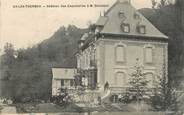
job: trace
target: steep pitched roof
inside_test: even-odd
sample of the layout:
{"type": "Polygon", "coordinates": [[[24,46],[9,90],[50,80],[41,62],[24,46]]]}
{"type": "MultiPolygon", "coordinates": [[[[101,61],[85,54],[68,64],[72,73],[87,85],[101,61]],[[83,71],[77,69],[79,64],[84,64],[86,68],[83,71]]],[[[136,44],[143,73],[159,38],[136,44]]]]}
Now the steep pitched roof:
{"type": "Polygon", "coordinates": [[[101,16],[100,17],[97,21],[96,24],[98,26],[104,26],[108,19],[107,17],[101,16]]]}
{"type": "Polygon", "coordinates": [[[106,12],[104,17],[101,16],[97,22],[96,24],[97,26],[100,25],[102,26],[103,24],[103,28],[100,33],[103,34],[121,35],[132,36],[144,37],[161,38],[167,39],[168,37],[162,33],[154,26],[140,13],[133,7],[132,7],[130,3],[124,2],[117,2],[106,12]],[[130,32],[126,33],[122,31],[121,26],[122,23],[125,23],[130,25],[130,32]],[[139,33],[137,30],[137,25],[141,25],[145,26],[146,30],[146,33],[144,34],[139,33]],[[119,13],[123,13],[125,17],[123,18],[122,19],[119,15],[119,13]],[[136,17],[134,16],[138,16],[138,18],[136,17]]]}

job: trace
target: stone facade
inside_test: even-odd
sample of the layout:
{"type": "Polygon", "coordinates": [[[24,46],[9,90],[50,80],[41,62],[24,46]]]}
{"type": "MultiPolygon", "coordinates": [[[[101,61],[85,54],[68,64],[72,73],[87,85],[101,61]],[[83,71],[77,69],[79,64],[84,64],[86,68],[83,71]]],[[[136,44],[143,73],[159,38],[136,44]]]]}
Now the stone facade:
{"type": "Polygon", "coordinates": [[[157,76],[162,76],[165,72],[167,75],[167,69],[166,67],[164,71],[163,68],[164,64],[167,68],[167,59],[168,61],[167,52],[167,43],[158,42],[152,41],[144,41],[142,40],[138,41],[122,40],[105,39],[97,41],[97,47],[96,45],[97,51],[97,66],[98,70],[99,70],[97,75],[98,77],[98,81],[102,86],[107,82],[109,83],[111,87],[128,87],[128,81],[132,72],[133,67],[137,64],[137,59],[139,59],[139,64],[143,66],[144,68],[144,72],[148,72],[152,75],[154,75],[147,78],[152,81],[157,79],[156,75],[157,76]],[[124,50],[124,62],[120,63],[116,61],[116,48],[119,46],[123,46],[124,50]],[[146,63],[145,57],[146,49],[147,48],[151,48],[152,50],[152,62],[148,63],[146,63]],[[119,72],[120,73],[122,74],[121,78],[116,78],[119,72]]]}

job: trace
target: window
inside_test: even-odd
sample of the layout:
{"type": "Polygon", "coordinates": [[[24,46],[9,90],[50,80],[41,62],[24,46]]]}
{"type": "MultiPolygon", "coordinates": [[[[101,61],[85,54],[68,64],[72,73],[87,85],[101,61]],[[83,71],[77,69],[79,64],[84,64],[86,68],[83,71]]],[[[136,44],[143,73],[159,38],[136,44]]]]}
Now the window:
{"type": "Polygon", "coordinates": [[[61,79],[61,86],[64,86],[64,81],[65,80],[61,79]]]}
{"type": "Polygon", "coordinates": [[[125,50],[124,46],[117,46],[116,49],[115,54],[116,52],[115,56],[116,58],[116,62],[124,62],[125,60],[125,50]]]}
{"type": "Polygon", "coordinates": [[[72,78],[70,81],[70,86],[74,86],[74,80],[72,78]]]}
{"type": "Polygon", "coordinates": [[[137,27],[137,32],[141,34],[146,34],[146,27],[143,25],[137,27]]]}
{"type": "Polygon", "coordinates": [[[85,68],[89,67],[88,66],[88,53],[86,53],[85,56],[85,68]]]}
{"type": "Polygon", "coordinates": [[[58,79],[57,81],[56,85],[57,83],[56,87],[59,88],[61,87],[60,81],[58,79]]]}
{"type": "Polygon", "coordinates": [[[126,33],[129,33],[130,31],[130,25],[128,24],[122,23],[121,26],[121,30],[126,33]]]}
{"type": "Polygon", "coordinates": [[[81,68],[84,68],[85,61],[84,54],[83,54],[81,58],[81,68]]]}
{"type": "Polygon", "coordinates": [[[140,17],[138,13],[134,13],[134,19],[138,19],[136,20],[140,19],[140,17]]]}
{"type": "Polygon", "coordinates": [[[121,87],[125,86],[127,81],[126,80],[125,74],[122,72],[117,72],[115,78],[115,84],[116,86],[121,87]]]}
{"type": "Polygon", "coordinates": [[[95,51],[97,50],[93,49],[92,50],[90,54],[90,66],[95,66],[96,65],[95,62],[95,51]]]}
{"type": "Polygon", "coordinates": [[[122,18],[124,21],[126,19],[125,15],[123,11],[120,11],[118,15],[119,15],[119,18],[122,18]]]}
{"type": "Polygon", "coordinates": [[[80,68],[81,63],[79,54],[77,57],[77,68],[80,68]]]}
{"type": "Polygon", "coordinates": [[[70,87],[70,80],[66,79],[64,81],[64,86],[68,87],[69,85],[70,87]]]}
{"type": "Polygon", "coordinates": [[[153,61],[153,48],[151,47],[146,47],[145,50],[145,62],[148,63],[152,63],[153,61]]]}

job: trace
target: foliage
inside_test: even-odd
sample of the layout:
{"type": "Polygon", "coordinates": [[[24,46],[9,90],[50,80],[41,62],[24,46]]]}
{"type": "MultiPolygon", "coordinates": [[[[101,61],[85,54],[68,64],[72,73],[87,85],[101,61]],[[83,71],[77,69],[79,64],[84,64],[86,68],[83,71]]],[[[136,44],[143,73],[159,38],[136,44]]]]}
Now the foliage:
{"type": "Polygon", "coordinates": [[[148,84],[149,82],[146,77],[147,73],[144,73],[143,71],[143,67],[137,64],[136,65],[134,68],[134,72],[130,75],[131,79],[130,77],[130,83],[129,81],[130,85],[130,89],[129,87],[128,92],[132,93],[136,98],[137,101],[144,100],[144,97],[149,95],[147,95],[148,88],[148,84]]]}
{"type": "Polygon", "coordinates": [[[40,99],[46,101],[50,99],[51,93],[51,84],[52,76],[51,67],[75,67],[76,63],[74,54],[76,53],[78,46],[77,42],[80,38],[82,34],[87,30],[85,29],[80,29],[72,25],[67,26],[69,27],[62,27],[58,29],[51,38],[44,41],[34,46],[30,47],[26,49],[21,49],[15,50],[12,44],[8,43],[5,45],[4,52],[5,52],[1,57],[0,72],[1,70],[1,78],[0,83],[2,90],[0,95],[4,97],[8,97],[13,99],[16,103],[21,102],[30,101],[32,102],[40,99]]]}
{"type": "Polygon", "coordinates": [[[162,77],[164,78],[160,78],[158,84],[154,87],[158,87],[157,88],[154,92],[154,96],[151,97],[151,103],[154,109],[158,111],[164,111],[168,110],[173,111],[177,111],[178,107],[178,103],[179,103],[177,100],[176,90],[172,87],[172,85],[168,82],[166,77],[162,77]]]}
{"type": "Polygon", "coordinates": [[[72,100],[68,93],[68,90],[66,89],[61,88],[60,91],[60,95],[53,97],[52,97],[51,101],[56,104],[63,106],[67,106],[66,105],[72,102],[72,100]]]}
{"type": "Polygon", "coordinates": [[[165,5],[166,7],[167,1],[168,0],[160,0],[160,2],[158,6],[160,8],[164,7],[165,5]]]}
{"type": "MultiPolygon", "coordinates": [[[[181,3],[180,6],[176,5],[167,5],[161,8],[157,9],[141,9],[139,10],[152,24],[162,32],[169,37],[168,43],[169,41],[168,50],[168,73],[169,81],[173,81],[174,83],[173,82],[174,87],[179,87],[178,82],[180,82],[183,78],[184,77],[182,73],[184,65],[184,54],[183,49],[184,45],[184,32],[182,29],[181,24],[182,26],[181,20],[183,20],[181,17],[180,11],[181,3]]],[[[182,0],[177,0],[180,1],[184,1],[182,0]]]]}
{"type": "Polygon", "coordinates": [[[154,9],[155,8],[157,4],[156,0],[151,0],[152,5],[152,9],[154,9]]]}
{"type": "MultiPolygon", "coordinates": [[[[152,9],[158,8],[159,9],[169,5],[171,5],[175,3],[174,0],[160,0],[159,2],[156,0],[151,0],[152,5],[152,9]]],[[[177,0],[176,1],[177,3],[177,0]]]]}

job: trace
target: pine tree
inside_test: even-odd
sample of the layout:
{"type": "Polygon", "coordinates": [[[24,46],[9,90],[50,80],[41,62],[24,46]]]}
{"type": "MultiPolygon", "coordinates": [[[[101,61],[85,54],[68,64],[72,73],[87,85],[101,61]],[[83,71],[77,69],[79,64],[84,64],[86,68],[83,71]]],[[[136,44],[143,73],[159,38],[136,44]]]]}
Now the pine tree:
{"type": "MultiPolygon", "coordinates": [[[[145,97],[149,96],[147,92],[148,92],[148,86],[149,80],[146,79],[147,73],[144,73],[143,71],[143,67],[141,66],[137,63],[136,66],[134,68],[134,72],[129,76],[131,76],[130,80],[129,84],[130,82],[130,89],[129,87],[128,92],[136,98],[137,106],[137,110],[139,110],[139,106],[141,101],[143,101],[145,97]]],[[[138,63],[139,59],[137,59],[137,61],[138,63]]]]}
{"type": "Polygon", "coordinates": [[[173,84],[173,82],[167,78],[167,76],[165,70],[165,65],[163,65],[163,77],[158,76],[159,80],[155,87],[156,87],[158,88],[154,91],[154,95],[155,96],[151,97],[151,103],[154,109],[158,110],[159,111],[165,111],[169,110],[173,111],[177,111],[179,102],[178,104],[177,98],[176,91],[172,84],[173,84]]]}
{"type": "Polygon", "coordinates": [[[146,78],[147,73],[144,73],[143,71],[143,67],[137,64],[136,64],[134,71],[131,75],[130,82],[129,82],[131,86],[130,91],[131,93],[132,91],[135,95],[137,100],[142,100],[144,97],[145,96],[148,94],[146,93],[148,89],[148,84],[149,82],[146,78]]]}

